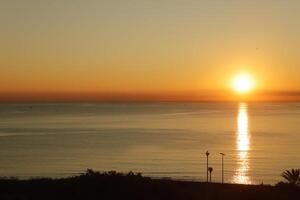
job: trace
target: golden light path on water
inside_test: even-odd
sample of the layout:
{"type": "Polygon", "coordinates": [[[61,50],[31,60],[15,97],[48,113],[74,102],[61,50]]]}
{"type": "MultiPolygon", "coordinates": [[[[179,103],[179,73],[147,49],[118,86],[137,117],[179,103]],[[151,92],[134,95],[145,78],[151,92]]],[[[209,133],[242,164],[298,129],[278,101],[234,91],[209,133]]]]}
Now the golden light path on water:
{"type": "Polygon", "coordinates": [[[237,158],[238,164],[234,174],[233,181],[234,183],[249,184],[251,183],[248,173],[250,167],[249,162],[249,158],[250,140],[250,136],[248,122],[248,110],[247,105],[246,103],[242,103],[239,105],[239,109],[237,119],[237,137],[236,142],[237,158]]]}

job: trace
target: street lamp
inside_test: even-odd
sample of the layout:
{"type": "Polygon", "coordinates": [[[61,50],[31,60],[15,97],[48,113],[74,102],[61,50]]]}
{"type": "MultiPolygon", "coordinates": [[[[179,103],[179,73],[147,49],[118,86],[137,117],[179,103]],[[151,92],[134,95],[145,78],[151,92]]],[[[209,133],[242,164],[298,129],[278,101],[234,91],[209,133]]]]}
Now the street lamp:
{"type": "Polygon", "coordinates": [[[222,157],[222,185],[224,182],[224,158],[225,154],[224,153],[220,153],[222,157]]]}
{"type": "Polygon", "coordinates": [[[211,154],[207,151],[206,150],[207,163],[207,169],[206,167],[207,171],[206,169],[207,173],[207,183],[208,181],[208,156],[211,154]]]}

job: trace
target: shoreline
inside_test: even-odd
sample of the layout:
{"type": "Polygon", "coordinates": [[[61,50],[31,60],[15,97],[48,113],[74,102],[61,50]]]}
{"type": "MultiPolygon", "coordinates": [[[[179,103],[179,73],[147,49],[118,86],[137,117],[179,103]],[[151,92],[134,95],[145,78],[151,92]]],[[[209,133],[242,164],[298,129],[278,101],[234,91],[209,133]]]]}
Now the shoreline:
{"type": "Polygon", "coordinates": [[[282,183],[275,186],[267,185],[250,185],[223,183],[208,183],[204,182],[176,180],[168,178],[153,178],[141,176],[143,174],[130,172],[126,174],[113,171],[100,173],[89,169],[81,175],[63,178],[48,178],[42,177],[31,179],[0,178],[0,199],[10,200],[17,199],[70,199],[74,200],[79,199],[142,199],[146,200],[161,199],[191,200],[202,199],[273,199],[297,199],[300,194],[300,187],[282,183]]]}

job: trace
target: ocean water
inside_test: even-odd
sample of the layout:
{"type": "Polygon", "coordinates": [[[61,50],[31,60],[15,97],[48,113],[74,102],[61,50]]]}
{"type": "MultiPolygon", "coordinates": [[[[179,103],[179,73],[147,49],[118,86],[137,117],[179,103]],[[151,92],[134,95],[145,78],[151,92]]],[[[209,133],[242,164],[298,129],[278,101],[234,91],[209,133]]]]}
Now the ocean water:
{"type": "Polygon", "coordinates": [[[16,176],[21,178],[43,176],[58,177],[74,175],[84,172],[88,168],[101,171],[114,170],[125,172],[131,171],[140,172],[144,175],[154,177],[169,177],[178,179],[197,180],[206,181],[206,151],[210,151],[209,160],[209,166],[213,167],[212,181],[221,183],[222,167],[220,152],[225,153],[224,160],[224,182],[252,184],[258,184],[262,183],[273,184],[283,179],[279,176],[283,170],[300,167],[300,103],[52,103],[42,104],[0,104],[0,176],[16,176]]]}

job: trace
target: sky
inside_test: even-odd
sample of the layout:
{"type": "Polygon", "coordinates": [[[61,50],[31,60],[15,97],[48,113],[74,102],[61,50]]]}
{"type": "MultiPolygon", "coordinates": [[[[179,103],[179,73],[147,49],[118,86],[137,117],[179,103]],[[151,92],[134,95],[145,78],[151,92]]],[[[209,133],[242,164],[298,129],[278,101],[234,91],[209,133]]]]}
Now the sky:
{"type": "Polygon", "coordinates": [[[192,100],[221,98],[230,95],[230,82],[237,73],[249,73],[255,81],[256,94],[290,96],[298,96],[300,89],[300,1],[296,0],[173,0],[55,0],[0,0],[0,101],[21,100],[66,100],[153,99],[177,99],[192,100]]]}

